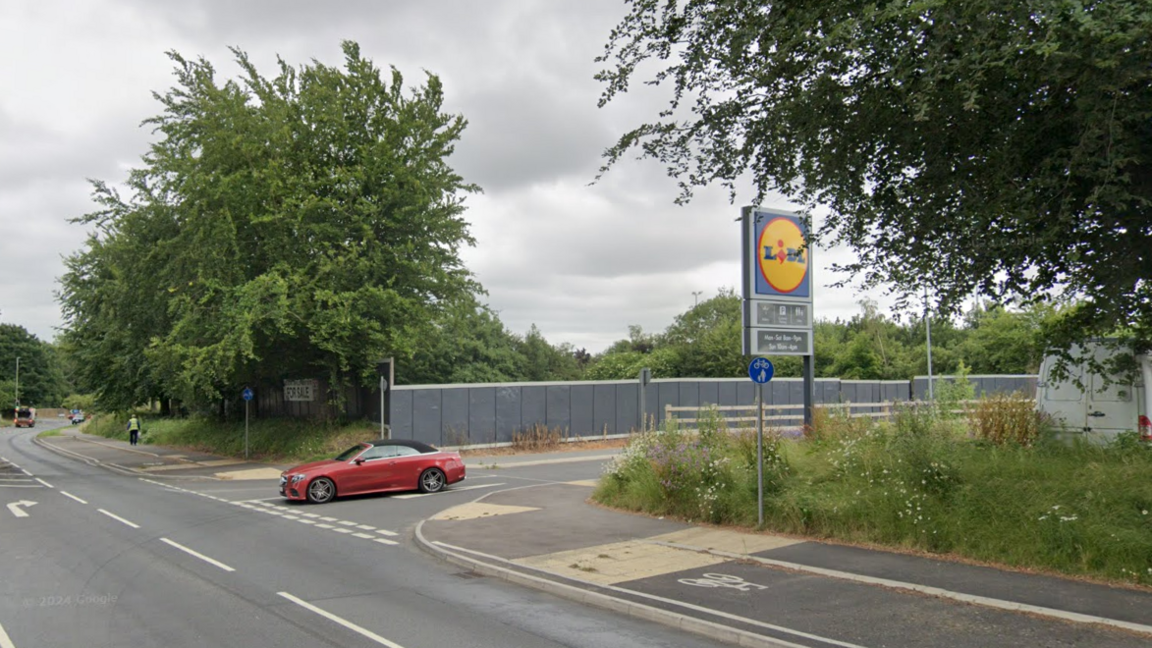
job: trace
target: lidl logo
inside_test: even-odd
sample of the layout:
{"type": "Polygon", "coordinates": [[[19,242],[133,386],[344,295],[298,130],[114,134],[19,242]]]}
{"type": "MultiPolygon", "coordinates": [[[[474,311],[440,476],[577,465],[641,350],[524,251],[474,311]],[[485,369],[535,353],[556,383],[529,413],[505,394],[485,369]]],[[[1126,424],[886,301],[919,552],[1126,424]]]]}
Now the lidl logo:
{"type": "Polygon", "coordinates": [[[808,251],[805,245],[805,237],[797,221],[792,218],[777,216],[769,219],[759,230],[757,249],[757,255],[760,274],[774,292],[781,294],[796,294],[800,296],[808,296],[806,279],[808,274],[808,251]]]}

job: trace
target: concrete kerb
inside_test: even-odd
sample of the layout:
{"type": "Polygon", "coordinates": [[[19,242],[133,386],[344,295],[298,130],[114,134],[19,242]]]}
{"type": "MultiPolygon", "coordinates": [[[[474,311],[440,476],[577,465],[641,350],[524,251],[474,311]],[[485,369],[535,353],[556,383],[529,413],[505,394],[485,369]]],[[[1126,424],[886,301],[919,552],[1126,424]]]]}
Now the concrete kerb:
{"type": "Polygon", "coordinates": [[[128,476],[158,478],[176,480],[199,480],[224,481],[214,476],[164,475],[155,474],[106,462],[69,450],[60,447],[42,440],[37,436],[32,436],[32,442],[37,445],[57,454],[80,461],[92,466],[97,467],[128,476]]]}
{"type": "Polygon", "coordinates": [[[498,578],[507,582],[544,591],[563,598],[598,607],[636,618],[658,623],[729,643],[750,648],[800,648],[799,644],[778,640],[678,613],[612,596],[490,563],[456,552],[427,540],[422,531],[425,519],[416,524],[415,535],[418,546],[431,555],[446,561],[487,576],[498,578]]]}

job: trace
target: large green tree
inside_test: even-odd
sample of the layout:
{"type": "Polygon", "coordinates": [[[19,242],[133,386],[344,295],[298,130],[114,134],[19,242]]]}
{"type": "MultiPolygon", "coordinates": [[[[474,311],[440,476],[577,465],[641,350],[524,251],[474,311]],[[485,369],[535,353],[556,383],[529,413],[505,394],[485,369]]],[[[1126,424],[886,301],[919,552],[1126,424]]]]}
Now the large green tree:
{"type": "Polygon", "coordinates": [[[41,407],[57,407],[63,397],[65,389],[63,377],[53,348],[30,333],[23,327],[11,324],[0,324],[0,407],[9,408],[16,404],[17,396],[20,404],[41,407]]]}
{"type": "Polygon", "coordinates": [[[71,343],[104,404],[124,405],[166,395],[204,404],[238,392],[241,385],[323,375],[333,385],[374,384],[376,361],[383,356],[412,357],[444,308],[472,296],[479,288],[459,257],[460,247],[474,243],[463,217],[465,195],[479,189],[465,181],[446,163],[467,122],[443,111],[444,91],[438,76],[428,74],[423,85],[406,89],[399,70],[385,75],[347,41],[341,69],[316,62],[297,68],[281,61],[275,78],[264,78],[241,50],[233,50],[241,75],[220,83],[207,60],[189,60],[173,52],[177,85],[156,97],[164,110],[146,123],[161,136],[127,180],[128,198],[99,181],[94,186],[99,210],[78,220],[97,228],[87,247],[69,259],[61,293],[71,343]]]}
{"type": "Polygon", "coordinates": [[[619,97],[637,80],[671,86],[671,104],[657,119],[627,132],[607,153],[606,169],[632,150],[665,163],[689,199],[694,188],[718,182],[733,189],[750,178],[758,201],[774,190],[809,208],[826,207],[829,213],[818,233],[826,245],[846,244],[857,253],[843,266],[866,285],[891,284],[909,294],[929,285],[945,310],[954,310],[975,291],[999,302],[1057,294],[1083,302],[1064,319],[1063,339],[1132,328],[1147,342],[1152,340],[1152,38],[1152,15],[1147,0],[898,1],[816,0],[628,0],[631,10],[611,34],[604,56],[602,105],[619,97]]]}

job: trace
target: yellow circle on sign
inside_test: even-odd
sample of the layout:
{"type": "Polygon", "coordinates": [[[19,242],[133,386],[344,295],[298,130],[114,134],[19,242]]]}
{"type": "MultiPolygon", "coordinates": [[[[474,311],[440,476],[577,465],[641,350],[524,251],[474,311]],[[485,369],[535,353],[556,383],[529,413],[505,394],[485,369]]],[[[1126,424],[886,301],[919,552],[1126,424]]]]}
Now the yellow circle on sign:
{"type": "Polygon", "coordinates": [[[780,293],[789,293],[801,285],[805,278],[808,270],[807,255],[803,234],[795,222],[789,219],[780,217],[769,221],[762,231],[758,243],[758,258],[761,274],[771,287],[780,293]]]}

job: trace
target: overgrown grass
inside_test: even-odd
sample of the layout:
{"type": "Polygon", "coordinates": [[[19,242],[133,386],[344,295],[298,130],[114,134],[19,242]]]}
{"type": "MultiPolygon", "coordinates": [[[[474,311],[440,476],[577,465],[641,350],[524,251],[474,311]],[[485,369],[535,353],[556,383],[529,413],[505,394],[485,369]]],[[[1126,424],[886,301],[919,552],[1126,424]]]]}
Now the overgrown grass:
{"type": "Polygon", "coordinates": [[[561,429],[557,428],[550,429],[545,425],[538,424],[530,428],[513,433],[512,446],[519,451],[531,451],[555,448],[561,444],[564,436],[561,429]]]}
{"type": "MultiPolygon", "coordinates": [[[[765,528],[779,532],[959,556],[981,561],[1152,586],[1152,449],[1127,436],[1108,447],[1062,443],[1014,424],[995,425],[998,432],[974,438],[957,418],[941,417],[928,408],[902,410],[890,424],[827,416],[807,440],[795,440],[765,435],[765,528]]],[[[607,505],[688,519],[748,527],[757,525],[755,436],[725,434],[721,423],[702,423],[700,435],[688,435],[673,426],[637,436],[615,462],[607,466],[594,498],[607,505]]],[[[1024,421],[1014,402],[1007,412],[984,411],[997,421],[1024,421]]]]}
{"type": "MultiPolygon", "coordinates": [[[[273,462],[305,462],[331,457],[355,443],[379,438],[379,429],[362,422],[343,425],[327,424],[290,419],[250,421],[248,432],[250,457],[255,460],[273,462]]],[[[141,443],[162,445],[234,457],[244,457],[245,422],[227,423],[194,417],[179,419],[155,418],[144,416],[141,443]]],[[[102,415],[87,423],[84,432],[109,438],[127,440],[126,417],[102,415]]]]}

